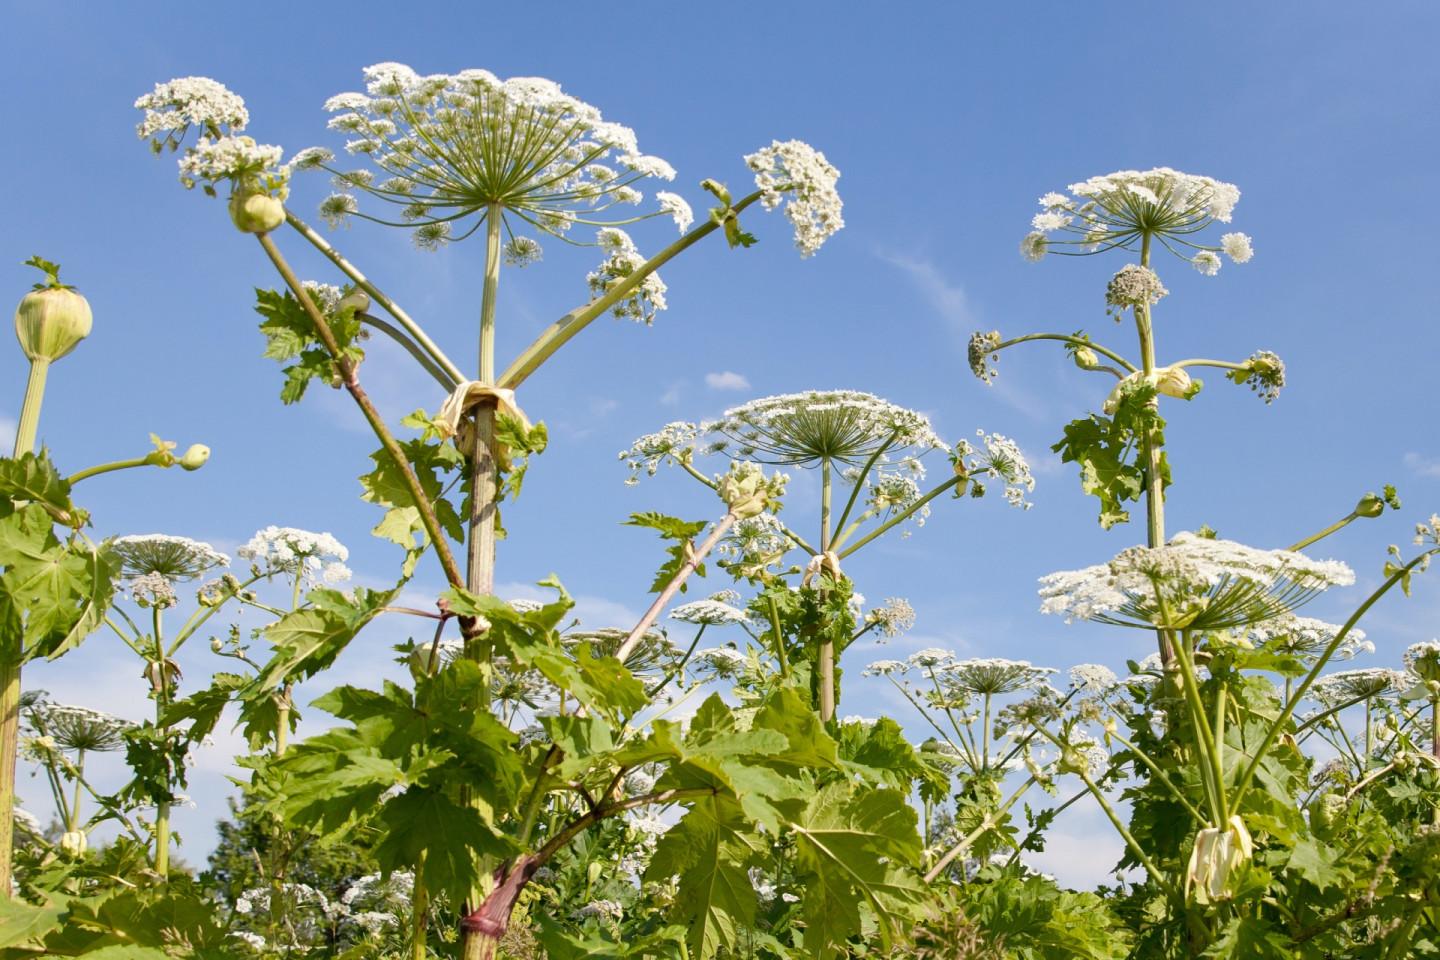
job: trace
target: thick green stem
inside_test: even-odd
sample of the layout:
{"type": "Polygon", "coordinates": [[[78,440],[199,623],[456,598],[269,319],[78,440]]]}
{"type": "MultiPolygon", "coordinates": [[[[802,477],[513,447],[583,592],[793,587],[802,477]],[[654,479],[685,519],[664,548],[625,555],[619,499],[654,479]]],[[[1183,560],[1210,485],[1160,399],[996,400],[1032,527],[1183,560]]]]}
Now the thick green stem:
{"type": "MultiPolygon", "coordinates": [[[[839,553],[841,559],[848,557],[895,526],[905,521],[937,496],[961,483],[964,478],[954,475],[903,510],[839,553]]],[[[838,549],[841,543],[837,541],[830,549],[838,549]]]]}
{"type": "Polygon", "coordinates": [[[995,810],[985,815],[980,825],[963,838],[943,856],[924,876],[924,882],[929,883],[934,882],[956,858],[965,852],[979,837],[996,826],[1000,818],[1037,780],[1032,776],[995,810]]]}
{"type": "Polygon", "coordinates": [[[788,679],[790,674],[778,604],[772,595],[768,602],[774,637],[775,650],[779,668],[782,678],[788,679]]]}
{"type": "MultiPolygon", "coordinates": [[[[163,635],[162,608],[158,605],[152,608],[152,624],[155,644],[153,668],[155,672],[153,680],[154,686],[156,725],[164,736],[169,734],[164,725],[164,717],[169,705],[169,679],[163,635]]],[[[155,869],[162,878],[168,877],[169,863],[170,811],[171,806],[167,801],[157,805],[155,869]]],[[[165,786],[168,791],[171,784],[167,781],[165,786]]]]}
{"type": "Polygon", "coordinates": [[[50,361],[42,357],[31,360],[28,378],[20,415],[16,430],[14,448],[14,456],[18,458],[22,454],[34,452],[36,445],[39,421],[50,361]]]}
{"type": "MultiPolygon", "coordinates": [[[[467,589],[478,596],[493,593],[496,537],[497,488],[498,474],[495,435],[496,408],[493,402],[479,404],[474,413],[474,444],[470,464],[472,489],[467,558],[467,589]]],[[[495,381],[495,318],[502,250],[503,210],[497,205],[491,205],[487,213],[487,237],[485,271],[481,305],[478,367],[480,382],[489,384],[495,381]]]]}
{"type": "Polygon", "coordinates": [[[1298,551],[1338,531],[1358,518],[1359,514],[1352,511],[1349,515],[1331,524],[1315,534],[1287,547],[1287,551],[1298,551]]]}
{"type": "MultiPolygon", "coordinates": [[[[11,898],[16,767],[18,758],[18,735],[20,718],[21,666],[24,654],[22,639],[17,636],[0,642],[0,899],[7,900],[11,898]]],[[[32,361],[15,438],[14,457],[34,452],[43,397],[49,365],[49,360],[41,358],[32,361]]]]}
{"type": "MultiPolygon", "coordinates": [[[[546,328],[502,373],[496,385],[512,389],[516,388],[567,342],[616,303],[628,296],[648,277],[666,263],[720,226],[716,220],[710,219],[699,225],[643,264],[599,298],[581,307],[577,307],[546,328]]],[[[732,205],[732,210],[738,214],[761,197],[761,191],[756,191],[732,205]]]]}
{"type": "Polygon", "coordinates": [[[429,905],[427,890],[424,883],[425,851],[421,851],[415,864],[411,911],[410,950],[412,960],[425,960],[428,955],[427,938],[427,921],[429,905]]]}
{"type": "Polygon", "coordinates": [[[84,786],[84,772],[85,750],[81,749],[77,751],[76,768],[76,776],[72,802],[67,813],[67,831],[75,831],[80,829],[80,815],[84,786]]]}
{"type": "MultiPolygon", "coordinates": [[[[829,629],[822,626],[818,655],[820,716],[821,723],[828,723],[834,718],[836,709],[836,679],[835,648],[833,635],[829,629]]],[[[822,554],[829,551],[831,542],[832,466],[829,458],[823,458],[822,464],[821,520],[820,547],[822,554]]]]}
{"type": "Polygon", "coordinates": [[[147,456],[104,463],[84,469],[68,477],[66,482],[72,486],[81,481],[97,475],[120,470],[142,467],[152,463],[151,459],[147,456]]]}

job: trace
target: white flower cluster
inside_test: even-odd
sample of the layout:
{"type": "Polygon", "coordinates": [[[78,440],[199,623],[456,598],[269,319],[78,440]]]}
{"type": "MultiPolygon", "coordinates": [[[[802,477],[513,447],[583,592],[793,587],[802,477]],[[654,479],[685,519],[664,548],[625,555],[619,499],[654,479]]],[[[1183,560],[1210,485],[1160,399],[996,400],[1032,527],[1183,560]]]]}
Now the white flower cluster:
{"type": "Polygon", "coordinates": [[[783,142],[776,140],[769,146],[745,157],[746,164],[755,174],[756,185],[762,192],[761,203],[769,210],[775,209],[784,199],[786,216],[792,224],[796,246],[804,258],[813,255],[827,239],[844,226],[842,201],[836,189],[839,171],[827,161],[823,154],[804,142],[793,140],[783,142]]]}
{"type": "Polygon", "coordinates": [[[215,80],[203,77],[184,77],[157,84],[152,92],[141,96],[134,102],[134,107],[144,111],[144,117],[137,127],[139,139],[149,140],[156,153],[165,148],[175,149],[192,125],[199,128],[204,136],[219,138],[227,127],[232,132],[243,130],[248,123],[249,117],[243,99],[215,80]]]}
{"type": "Polygon", "coordinates": [[[867,624],[875,624],[885,638],[892,638],[912,628],[915,624],[916,616],[912,606],[905,598],[894,597],[886,599],[883,605],[873,608],[866,613],[864,619],[867,624]]]}
{"type": "Polygon", "coordinates": [[[1282,615],[1327,587],[1352,585],[1354,573],[1342,562],[1313,560],[1295,551],[1257,549],[1231,541],[1182,533],[1160,548],[1130,547],[1108,563],[1041,577],[1042,613],[1065,615],[1067,622],[1078,619],[1150,628],[1158,623],[1212,629],[1246,626],[1282,615]]]}
{"type": "Polygon", "coordinates": [[[176,592],[170,580],[161,574],[152,572],[138,576],[132,581],[131,588],[132,599],[142,607],[153,607],[162,609],[174,606],[178,602],[176,592]]]}
{"type": "Polygon", "coordinates": [[[983,496],[986,488],[976,477],[991,476],[1002,482],[1004,499],[1012,506],[1027,511],[1032,505],[1026,498],[1026,494],[1032,492],[1036,485],[1030,465],[1016,442],[1000,434],[988,434],[980,429],[977,433],[984,451],[965,441],[959,441],[950,456],[958,472],[962,470],[968,479],[972,496],[983,496]]]}
{"type": "Polygon", "coordinates": [[[747,662],[744,654],[729,646],[702,649],[695,652],[691,661],[697,670],[710,673],[717,678],[729,678],[738,675],[744,668],[747,662]]]}
{"type": "Polygon", "coordinates": [[[199,183],[216,184],[226,181],[250,183],[266,177],[273,188],[270,192],[283,200],[288,194],[289,168],[281,164],[283,148],[273,145],[259,144],[250,136],[233,136],[212,140],[203,137],[179,159],[180,181],[189,190],[199,183]]]}
{"type": "Polygon", "coordinates": [[[748,621],[748,613],[714,597],[693,601],[676,607],[670,614],[670,618],[691,624],[716,625],[743,623],[748,621]]]}
{"type": "Polygon", "coordinates": [[[1405,669],[1423,681],[1440,681],[1440,641],[1433,640],[1426,642],[1421,642],[1410,645],[1403,653],[1402,660],[1405,669]]]}
{"type": "Polygon", "coordinates": [[[764,397],[727,410],[720,420],[699,426],[702,432],[721,434],[734,442],[738,456],[785,464],[807,464],[829,459],[846,463],[862,462],[881,451],[885,460],[914,458],[944,446],[925,415],[893,404],[869,393],[835,389],[764,397]]]}
{"type": "Polygon", "coordinates": [[[122,536],[109,541],[109,546],[122,561],[122,571],[125,576],[133,578],[156,573],[172,581],[190,579],[211,568],[228,566],[231,558],[216,550],[208,543],[182,537],[160,534],[122,536]]]}
{"type": "MultiPolygon", "coordinates": [[[[383,178],[377,181],[370,170],[343,172],[332,169],[333,154],[317,149],[302,151],[303,165],[336,173],[342,189],[353,188],[401,208],[400,220],[414,226],[418,245],[435,247],[451,239],[451,226],[477,214],[461,235],[467,237],[497,209],[513,228],[518,220],[543,233],[561,237],[577,222],[598,225],[626,222],[637,218],[607,219],[604,212],[618,204],[640,204],[644,197],[634,185],[645,178],[673,179],[676,171],[661,158],[640,154],[633,130],[603,119],[599,109],[563,92],[553,81],[535,77],[500,78],[482,69],[423,76],[404,64],[382,63],[365,68],[366,91],[337,94],[325,103],[331,129],[347,135],[346,152],[367,158],[383,178]]],[[[683,220],[681,207],[672,200],[661,200],[661,213],[683,220]]],[[[335,216],[358,212],[358,204],[328,203],[335,216]]],[[[539,244],[524,248],[527,261],[539,258],[539,244]]]]}
{"type": "Polygon", "coordinates": [[[655,196],[662,212],[672,218],[678,230],[682,235],[694,221],[693,211],[687,201],[677,194],[667,191],[658,191],[655,196]]]}
{"type": "Polygon", "coordinates": [[[1412,680],[1405,672],[1386,668],[1364,668],[1337,672],[1319,677],[1309,689],[1309,696],[1328,708],[1356,701],[1397,694],[1411,687],[1412,680]]]}
{"type": "Polygon", "coordinates": [[[1169,293],[1154,271],[1147,267],[1132,263],[1124,266],[1109,281],[1106,292],[1107,311],[1113,314],[1118,323],[1124,310],[1152,306],[1169,293]]]}
{"type": "Polygon", "coordinates": [[[752,517],[743,518],[735,522],[727,534],[716,547],[715,551],[719,556],[743,567],[767,566],[778,561],[793,548],[794,544],[787,534],[783,523],[772,513],[761,513],[752,517]]]}
{"type": "MultiPolygon", "coordinates": [[[[1341,626],[1312,618],[1289,614],[1249,626],[1245,638],[1252,644],[1262,645],[1267,649],[1304,656],[1315,656],[1324,651],[1341,631],[1341,626]]],[[[1338,659],[1349,660],[1361,653],[1375,653],[1375,646],[1361,629],[1351,628],[1333,655],[1338,659]]]]}
{"type": "MultiPolygon", "coordinates": [[[[596,269],[586,276],[592,302],[601,299],[635,273],[646,262],[627,233],[615,227],[604,227],[598,233],[598,244],[606,253],[606,257],[596,269]]],[[[656,313],[667,309],[665,295],[667,288],[657,273],[651,272],[637,285],[614,302],[610,309],[614,317],[652,324],[656,313]]]]}
{"type": "Polygon", "coordinates": [[[329,533],[319,533],[288,527],[280,527],[271,525],[257,532],[237,553],[241,557],[250,560],[254,569],[261,574],[282,573],[303,576],[308,583],[340,584],[349,580],[353,574],[343,562],[348,558],[348,550],[329,533]]]}
{"type": "Polygon", "coordinates": [[[685,464],[692,462],[696,449],[696,445],[706,425],[677,421],[666,425],[659,431],[640,437],[626,450],[620,452],[619,457],[632,471],[626,485],[633,485],[638,482],[639,475],[642,470],[649,476],[654,476],[661,465],[667,461],[685,464]]]}
{"type": "MultiPolygon", "coordinates": [[[[907,461],[906,466],[915,468],[904,472],[876,471],[871,475],[867,500],[870,515],[878,516],[903,512],[921,498],[922,493],[916,477],[924,477],[923,469],[917,461],[907,461]]],[[[918,526],[923,526],[930,513],[930,508],[926,504],[909,517],[918,526]]],[[[853,475],[858,480],[859,468],[853,468],[853,475]]]]}
{"type": "Polygon", "coordinates": [[[1229,223],[1241,192],[1232,184],[1163,167],[1145,171],[1125,170],[1069,185],[1070,196],[1052,192],[1040,198],[1041,212],[1032,219],[1032,232],[1023,239],[1020,252],[1030,260],[1038,260],[1057,245],[1079,248],[1068,252],[1073,255],[1095,253],[1117,248],[1133,250],[1143,237],[1159,238],[1163,245],[1207,275],[1214,275],[1220,268],[1220,251],[1237,263],[1248,262],[1253,252],[1250,238],[1241,232],[1222,235],[1219,247],[1199,245],[1191,237],[1214,222],[1229,223]],[[1182,246],[1195,251],[1192,256],[1182,252],[1182,246]]]}
{"type": "Polygon", "coordinates": [[[974,332],[970,339],[967,351],[969,364],[973,374],[988,386],[998,374],[995,364],[998,360],[998,351],[1002,341],[999,331],[974,332]]]}
{"type": "Polygon", "coordinates": [[[1081,664],[1070,668],[1069,675],[1072,688],[1088,693],[1104,693],[1114,688],[1119,682],[1115,673],[1107,667],[1097,664],[1081,664]]]}
{"type": "Polygon", "coordinates": [[[302,282],[302,286],[320,311],[327,315],[333,314],[338,310],[343,297],[343,291],[335,285],[316,281],[307,280],[302,282]]]}

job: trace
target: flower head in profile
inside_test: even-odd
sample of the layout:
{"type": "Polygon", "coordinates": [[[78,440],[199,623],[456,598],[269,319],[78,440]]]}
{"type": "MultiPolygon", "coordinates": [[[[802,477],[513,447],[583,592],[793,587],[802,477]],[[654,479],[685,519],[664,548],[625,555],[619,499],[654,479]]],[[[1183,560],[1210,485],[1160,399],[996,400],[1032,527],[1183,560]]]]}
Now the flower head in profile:
{"type": "Polygon", "coordinates": [[[1286,368],[1282,359],[1272,351],[1262,350],[1251,355],[1239,369],[1228,372],[1227,378],[1238,384],[1247,384],[1268,404],[1272,403],[1279,395],[1286,382],[1286,368]]]}
{"type": "MultiPolygon", "coordinates": [[[[493,219],[508,240],[528,231],[563,239],[574,224],[610,226],[666,214],[679,219],[679,206],[672,200],[649,212],[618,211],[644,201],[638,186],[650,179],[673,180],[674,170],[661,158],[640,154],[633,130],[604,119],[597,108],[566,93],[553,81],[536,77],[501,79],[482,68],[423,76],[404,64],[382,63],[364,69],[365,91],[338,94],[326,101],[330,129],[345,136],[344,152],[364,160],[366,168],[339,170],[333,153],[316,148],[303,154],[306,168],[329,170],[344,195],[364,194],[394,209],[394,215],[370,215],[355,207],[354,216],[415,230],[417,243],[426,248],[467,237],[493,219]]],[[[538,256],[539,245],[532,236],[525,255],[538,256]]]]}
{"type": "Polygon", "coordinates": [[[1072,689],[1091,694],[1102,694],[1111,690],[1117,686],[1119,681],[1115,673],[1107,667],[1097,664],[1081,664],[1070,668],[1069,675],[1072,689]]]}
{"type": "MultiPolygon", "coordinates": [[[[651,631],[643,635],[638,643],[627,655],[623,663],[627,669],[636,674],[648,674],[666,671],[679,660],[681,653],[663,632],[651,631]]],[[[588,646],[593,657],[614,656],[628,636],[629,630],[614,628],[597,628],[570,631],[562,635],[562,641],[568,648],[583,645],[588,646]]]]}
{"type": "Polygon", "coordinates": [[[110,548],[121,561],[122,576],[136,578],[151,574],[156,574],[172,582],[192,579],[212,568],[228,566],[231,558],[216,550],[209,544],[187,538],[160,534],[122,536],[109,541],[110,548]]]}
{"type": "Polygon", "coordinates": [[[942,686],[954,694],[982,696],[994,696],[1038,688],[1046,683],[1048,677],[1056,672],[1053,668],[1036,667],[1028,661],[999,658],[974,658],[944,663],[938,672],[938,678],[942,686]]]}
{"type": "Polygon", "coordinates": [[[1149,628],[1157,626],[1217,630],[1248,626],[1285,615],[1330,586],[1344,586],[1355,582],[1352,570],[1339,561],[1317,561],[1295,551],[1256,549],[1231,541],[1182,533],[1158,548],[1133,547],[1106,564],[1041,577],[1042,612],[1118,625],[1149,628]]]}
{"type": "MultiPolygon", "coordinates": [[[[1311,659],[1324,652],[1341,632],[1341,626],[1313,618],[1289,614],[1248,626],[1245,638],[1253,645],[1265,650],[1311,659]]],[[[1374,644],[1367,640],[1364,630],[1353,628],[1348,631],[1333,655],[1335,659],[1349,660],[1361,653],[1374,653],[1374,644]]]]}
{"type": "Polygon", "coordinates": [[[1413,681],[1405,672],[1386,668],[1364,668],[1337,672],[1318,678],[1309,690],[1309,696],[1328,708],[1380,697],[1396,695],[1408,688],[1413,681]]]}
{"type": "Polygon", "coordinates": [[[39,734],[50,738],[58,748],[92,753],[116,751],[123,748],[125,731],[135,726],[129,721],[103,712],[84,707],[54,703],[47,700],[42,700],[29,707],[27,718],[31,727],[39,734]]]}
{"type": "Polygon", "coordinates": [[[794,140],[777,142],[745,157],[746,163],[755,174],[755,182],[761,193],[761,203],[771,211],[784,202],[786,215],[794,229],[795,244],[802,257],[812,256],[829,237],[843,228],[842,202],[835,185],[841,173],[821,153],[802,141],[794,140]]]}
{"type": "Polygon", "coordinates": [[[698,625],[723,625],[748,622],[748,616],[745,612],[715,597],[694,601],[676,607],[670,614],[671,619],[698,625]]]}
{"type": "MultiPolygon", "coordinates": [[[[1226,233],[1215,246],[1198,243],[1195,237],[1214,223],[1229,223],[1241,193],[1235,185],[1162,167],[1144,171],[1124,170],[1069,185],[1068,194],[1051,192],[1040,198],[1041,213],[1036,214],[1020,250],[1030,260],[1040,260],[1047,252],[1063,255],[1088,255],[1115,249],[1135,251],[1145,242],[1155,242],[1208,275],[1218,272],[1221,252],[1237,263],[1247,262],[1252,256],[1251,238],[1241,233],[1226,233]]],[[[1164,293],[1156,280],[1147,294],[1164,293]]]]}
{"type": "Polygon", "coordinates": [[[1440,681],[1440,641],[1432,641],[1416,643],[1409,646],[1402,655],[1402,661],[1406,670],[1422,681],[1429,683],[1440,681]]]}
{"type": "Polygon", "coordinates": [[[826,460],[855,465],[862,464],[872,456],[883,456],[890,462],[915,459],[943,446],[925,415],[897,406],[869,393],[834,389],[767,397],[727,410],[719,421],[705,426],[730,441],[727,449],[740,457],[779,464],[809,466],[826,460]]]}

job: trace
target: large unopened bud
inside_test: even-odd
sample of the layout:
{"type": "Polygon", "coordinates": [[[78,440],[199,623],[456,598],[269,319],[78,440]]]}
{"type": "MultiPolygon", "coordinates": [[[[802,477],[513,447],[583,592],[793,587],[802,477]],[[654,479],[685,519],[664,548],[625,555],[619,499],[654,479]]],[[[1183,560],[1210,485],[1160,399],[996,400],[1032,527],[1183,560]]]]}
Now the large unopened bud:
{"type": "Polygon", "coordinates": [[[229,203],[229,210],[235,226],[244,233],[265,234],[277,228],[285,219],[285,209],[282,201],[260,189],[239,186],[231,196],[229,203]]]}
{"type": "Polygon", "coordinates": [[[32,361],[54,361],[66,355],[91,332],[93,319],[91,309],[86,299],[72,287],[59,283],[59,265],[35,256],[24,262],[45,272],[47,282],[35,284],[33,290],[22,298],[15,314],[16,335],[27,358],[32,361]]]}
{"type": "Polygon", "coordinates": [[[1163,367],[1155,370],[1153,375],[1157,392],[1164,395],[1182,399],[1190,399],[1198,390],[1198,385],[1189,375],[1184,368],[1176,367],[1163,367]]]}
{"type": "Polygon", "coordinates": [[[88,839],[86,833],[81,830],[64,832],[60,840],[60,848],[72,856],[80,856],[85,852],[88,846],[88,839]]]}
{"type": "Polygon", "coordinates": [[[1202,829],[1197,833],[1185,880],[1186,893],[1193,891],[1196,902],[1203,904],[1230,899],[1233,895],[1237,871],[1253,857],[1253,840],[1239,815],[1232,815],[1224,826],[1202,829]]]}

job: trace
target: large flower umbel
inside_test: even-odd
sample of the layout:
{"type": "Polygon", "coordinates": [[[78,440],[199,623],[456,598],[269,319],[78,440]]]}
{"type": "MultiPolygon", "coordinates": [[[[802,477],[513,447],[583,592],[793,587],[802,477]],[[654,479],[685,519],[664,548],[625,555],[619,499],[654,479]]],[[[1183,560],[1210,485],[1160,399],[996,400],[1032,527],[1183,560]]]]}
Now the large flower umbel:
{"type": "MultiPolygon", "coordinates": [[[[403,64],[383,63],[365,69],[366,92],[341,93],[326,102],[330,128],[347,134],[346,152],[366,157],[375,169],[338,170],[332,152],[312,147],[295,158],[298,166],[330,170],[340,191],[321,208],[330,217],[355,214],[378,222],[415,227],[417,242],[426,247],[471,234],[492,215],[500,215],[512,234],[517,219],[544,233],[562,238],[574,223],[609,225],[641,219],[607,212],[619,204],[639,204],[644,197],[633,185],[646,178],[672,179],[675,171],[662,159],[639,154],[634,131],[603,119],[598,109],[564,92],[553,81],[525,76],[503,80],[482,69],[423,76],[403,64]],[[395,221],[360,213],[350,190],[362,192],[398,208],[395,221]]],[[[671,204],[645,215],[675,214],[671,204]]],[[[536,255],[533,241],[525,245],[529,259],[536,255]]]]}
{"type": "Polygon", "coordinates": [[[1208,276],[1218,272],[1221,252],[1240,264],[1252,257],[1251,239],[1241,232],[1221,235],[1218,246],[1198,242],[1195,237],[1215,222],[1229,223],[1241,192],[1235,185],[1162,167],[1145,171],[1125,170],[1069,185],[1069,194],[1049,193],[1039,199],[1043,211],[1032,219],[1032,232],[1026,236],[1020,248],[1027,258],[1039,261],[1048,251],[1065,255],[1087,255],[1117,248],[1134,251],[1152,239],[1208,276]]]}
{"type": "Polygon", "coordinates": [[[828,460],[859,465],[878,453],[893,461],[918,458],[930,450],[945,447],[923,414],[897,406],[866,392],[839,390],[787,394],[756,400],[727,411],[719,421],[708,425],[709,430],[730,439],[737,455],[766,462],[791,465],[809,465],[828,460]]]}
{"type": "Polygon", "coordinates": [[[1042,612],[1065,615],[1067,620],[1080,619],[1131,627],[1214,630],[1251,626],[1289,613],[1328,587],[1352,585],[1355,576],[1348,566],[1338,561],[1317,561],[1295,551],[1255,549],[1236,542],[1182,533],[1160,548],[1128,548],[1109,563],[1041,577],[1042,612]]]}
{"type": "Polygon", "coordinates": [[[192,579],[210,568],[229,566],[230,558],[207,543],[183,537],[160,534],[120,536],[109,542],[110,549],[121,559],[123,574],[128,577],[140,577],[151,574],[159,575],[171,581],[192,579]]]}

